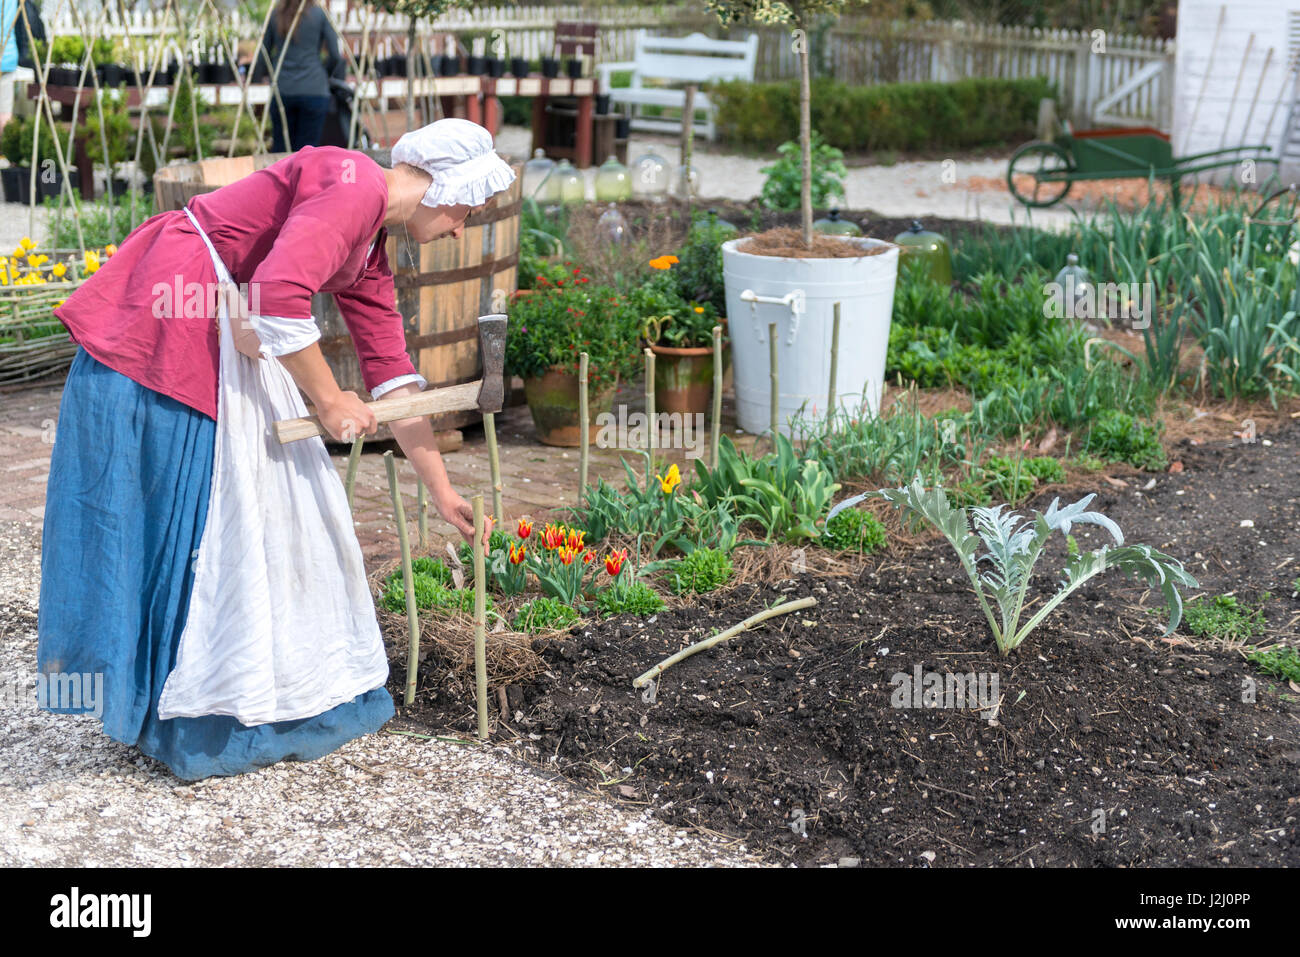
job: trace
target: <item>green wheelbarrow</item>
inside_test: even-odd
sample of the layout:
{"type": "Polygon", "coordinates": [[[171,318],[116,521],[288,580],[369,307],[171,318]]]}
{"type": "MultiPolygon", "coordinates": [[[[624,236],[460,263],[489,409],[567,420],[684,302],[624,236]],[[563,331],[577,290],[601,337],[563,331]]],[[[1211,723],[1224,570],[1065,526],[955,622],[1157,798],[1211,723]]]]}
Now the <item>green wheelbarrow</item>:
{"type": "Polygon", "coordinates": [[[1063,132],[1052,142],[1034,141],[1020,147],[1011,158],[1007,175],[1008,188],[1015,198],[1028,207],[1049,207],[1065,198],[1074,181],[1125,178],[1160,178],[1168,181],[1175,204],[1179,202],[1179,181],[1182,177],[1210,169],[1231,167],[1246,160],[1277,164],[1278,160],[1264,155],[1272,151],[1268,145],[1239,146],[1174,158],[1168,135],[1153,128],[1107,128],[1074,132],[1066,122],[1063,132]]]}

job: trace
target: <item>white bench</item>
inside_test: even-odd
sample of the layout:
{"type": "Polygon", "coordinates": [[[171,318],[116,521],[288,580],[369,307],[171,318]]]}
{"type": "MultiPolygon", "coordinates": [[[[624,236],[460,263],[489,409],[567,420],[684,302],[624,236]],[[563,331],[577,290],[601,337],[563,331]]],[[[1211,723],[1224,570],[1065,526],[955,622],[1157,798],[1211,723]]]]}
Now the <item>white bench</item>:
{"type": "MultiPolygon", "coordinates": [[[[696,32],[684,38],[650,36],[643,31],[637,35],[634,62],[601,63],[598,67],[601,91],[609,93],[612,104],[627,106],[633,129],[676,132],[681,130],[681,120],[637,115],[637,107],[652,106],[685,109],[685,90],[665,84],[702,84],[713,81],[732,80],[753,81],[758,42],[756,33],[744,41],[714,40],[696,32]],[[632,71],[631,87],[611,88],[610,73],[632,71]]],[[[705,114],[703,123],[692,120],[696,131],[711,140],[715,138],[713,108],[705,92],[696,92],[694,109],[705,114]]]]}

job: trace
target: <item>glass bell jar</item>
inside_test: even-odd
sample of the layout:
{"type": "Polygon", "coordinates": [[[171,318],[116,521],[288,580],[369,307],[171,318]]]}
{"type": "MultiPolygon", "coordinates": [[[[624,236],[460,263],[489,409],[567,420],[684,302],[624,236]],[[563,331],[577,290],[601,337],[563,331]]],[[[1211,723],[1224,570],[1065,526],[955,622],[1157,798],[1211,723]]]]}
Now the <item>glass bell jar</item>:
{"type": "Polygon", "coordinates": [[[524,163],[523,178],[521,189],[524,198],[537,198],[540,202],[542,198],[536,195],[539,188],[550,174],[556,165],[554,161],[547,157],[544,150],[539,148],[534,153],[533,158],[524,163]]]}
{"type": "Polygon", "coordinates": [[[619,162],[616,157],[611,155],[598,169],[595,178],[596,201],[604,203],[623,202],[632,198],[632,178],[629,169],[619,162]]]}
{"type": "Polygon", "coordinates": [[[699,173],[696,167],[683,164],[677,167],[674,177],[674,197],[683,200],[697,199],[699,195],[700,179],[699,173]]]}
{"type": "Polygon", "coordinates": [[[839,209],[830,209],[828,216],[817,220],[813,224],[813,229],[818,232],[831,235],[858,237],[863,236],[863,230],[854,222],[841,218],[839,209]]]}
{"type": "Polygon", "coordinates": [[[598,230],[601,237],[615,243],[623,243],[627,237],[627,222],[617,208],[614,202],[610,202],[607,209],[603,212],[598,221],[598,230]]]}
{"type": "Polygon", "coordinates": [[[639,156],[632,165],[632,198],[654,202],[661,202],[666,198],[670,185],[671,174],[667,161],[657,154],[650,152],[639,156]]]}

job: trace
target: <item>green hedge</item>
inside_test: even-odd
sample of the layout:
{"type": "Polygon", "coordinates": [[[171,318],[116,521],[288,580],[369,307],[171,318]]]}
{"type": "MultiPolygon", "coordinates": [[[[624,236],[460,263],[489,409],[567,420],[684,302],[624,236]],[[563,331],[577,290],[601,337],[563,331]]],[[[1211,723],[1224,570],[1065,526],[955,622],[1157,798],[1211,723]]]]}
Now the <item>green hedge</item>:
{"type": "MultiPolygon", "coordinates": [[[[1045,79],[968,79],[950,83],[910,83],[851,86],[831,80],[813,81],[812,125],[829,143],[846,151],[943,149],[1013,142],[1033,137],[1039,100],[1055,96],[1054,86],[1045,79]]],[[[798,137],[798,83],[748,83],[737,81],[712,86],[710,96],[717,107],[716,116],[719,138],[729,145],[767,150],[798,137]]]]}

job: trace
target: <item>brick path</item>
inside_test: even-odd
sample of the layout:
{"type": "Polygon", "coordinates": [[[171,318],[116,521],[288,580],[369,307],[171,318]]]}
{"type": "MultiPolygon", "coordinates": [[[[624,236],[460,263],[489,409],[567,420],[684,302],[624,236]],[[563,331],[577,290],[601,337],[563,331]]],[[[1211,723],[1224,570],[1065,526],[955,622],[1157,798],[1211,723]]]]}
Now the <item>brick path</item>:
{"type": "MultiPolygon", "coordinates": [[[[51,449],[56,430],[61,383],[0,393],[0,520],[41,525],[51,449]]],[[[527,406],[516,406],[498,415],[497,425],[503,484],[503,505],[510,527],[519,516],[541,517],[552,510],[575,503],[579,469],[579,450],[549,447],[538,443],[527,406]]],[[[354,495],[354,517],[363,553],[372,567],[398,557],[397,533],[382,452],[396,443],[370,445],[361,460],[354,495]]],[[[490,514],[492,501],[486,443],[481,427],[465,428],[463,448],[443,456],[453,484],[466,498],[481,491],[490,514]]],[[[601,476],[623,487],[623,471],[617,449],[591,449],[590,482],[601,476]]],[[[399,457],[399,473],[411,542],[418,543],[415,472],[399,457]]],[[[440,554],[446,541],[461,539],[431,507],[428,516],[429,542],[425,550],[440,554]]],[[[630,413],[644,408],[639,386],[621,389],[615,404],[626,404],[630,413]]],[[[724,398],[724,428],[742,448],[753,437],[735,434],[729,395],[724,398]]],[[[346,473],[346,449],[333,456],[341,476],[346,473]]],[[[685,467],[688,463],[682,450],[661,453],[685,467]]],[[[641,458],[633,453],[631,460],[639,474],[641,458]]]]}

